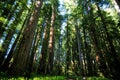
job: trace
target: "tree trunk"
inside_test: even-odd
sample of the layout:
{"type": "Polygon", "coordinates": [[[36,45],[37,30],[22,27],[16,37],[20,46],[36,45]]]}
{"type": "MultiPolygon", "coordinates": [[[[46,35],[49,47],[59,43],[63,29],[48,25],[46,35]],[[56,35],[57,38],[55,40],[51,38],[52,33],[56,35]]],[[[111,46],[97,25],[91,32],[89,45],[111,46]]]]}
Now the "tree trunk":
{"type": "MultiPolygon", "coordinates": [[[[93,72],[92,65],[95,65],[93,64],[92,63],[92,59],[91,59],[89,46],[86,40],[87,36],[85,35],[87,35],[85,25],[83,28],[84,37],[83,35],[84,39],[84,53],[86,54],[87,60],[87,67],[88,71],[87,75],[89,76],[93,76],[94,75],[93,72]]],[[[96,73],[96,75],[97,75],[97,74],[96,73]]]]}
{"type": "Polygon", "coordinates": [[[89,23],[89,19],[88,22],[89,27],[88,25],[89,33],[93,42],[94,50],[95,48],[96,56],[98,57],[96,61],[97,61],[98,65],[98,66],[100,70],[103,74],[104,75],[106,76],[108,73],[108,71],[105,59],[103,55],[105,54],[103,53],[99,44],[99,41],[97,37],[97,30],[96,29],[97,25],[95,24],[95,20],[93,16],[94,16],[93,11],[93,7],[91,6],[87,6],[91,8],[90,9],[89,11],[87,7],[86,9],[87,9],[88,16],[90,19],[90,21],[93,21],[89,23]]]}
{"type": "Polygon", "coordinates": [[[109,44],[110,51],[109,54],[111,57],[111,58],[108,63],[108,64],[110,68],[112,73],[113,79],[119,80],[120,78],[119,79],[120,72],[119,74],[120,70],[120,67],[119,69],[120,65],[120,60],[118,58],[117,53],[113,44],[113,42],[109,35],[107,28],[107,26],[105,22],[105,20],[98,5],[97,2],[96,4],[100,18],[101,18],[101,22],[103,23],[103,27],[105,30],[107,40],[109,44]]]}
{"type": "MultiPolygon", "coordinates": [[[[18,6],[18,2],[17,4],[13,5],[10,11],[9,12],[5,10],[7,10],[5,7],[3,14],[2,12],[2,16],[5,16],[6,15],[5,19],[6,17],[6,20],[4,22],[4,24],[3,22],[1,26],[0,24],[0,39],[4,33],[5,30],[6,32],[6,27],[8,27],[8,25],[7,25],[12,18],[14,13],[15,14],[16,14],[15,11],[15,10],[18,6]]],[[[19,1],[20,0],[18,0],[18,1],[19,1]]],[[[15,2],[14,1],[14,3],[15,3],[15,2]]]]}
{"type": "Polygon", "coordinates": [[[23,9],[21,9],[16,17],[17,17],[15,21],[14,20],[13,25],[12,24],[10,28],[13,28],[11,29],[13,30],[9,29],[9,30],[5,40],[4,41],[3,45],[2,46],[4,50],[4,51],[0,53],[0,65],[1,67],[3,60],[4,62],[4,58],[7,53],[7,51],[9,47],[11,41],[15,32],[16,28],[17,27],[13,27],[15,26],[20,22],[16,20],[19,18],[20,19],[19,15],[20,16],[21,16],[23,11],[23,9]]]}
{"type": "Polygon", "coordinates": [[[36,1],[35,7],[35,11],[34,9],[33,14],[30,19],[27,25],[26,26],[25,31],[24,29],[23,37],[21,43],[19,47],[19,49],[16,54],[17,54],[15,57],[15,58],[8,72],[10,75],[25,75],[29,72],[27,70],[30,56],[31,48],[35,32],[37,24],[38,19],[39,17],[40,11],[42,4],[42,0],[38,0],[40,1],[36,1]]]}
{"type": "Polygon", "coordinates": [[[78,61],[81,67],[80,66],[81,74],[81,75],[85,75],[86,73],[83,68],[85,68],[85,66],[83,64],[84,59],[82,59],[83,55],[82,57],[83,54],[82,49],[82,41],[80,33],[80,29],[77,27],[79,26],[77,20],[77,18],[75,22],[76,22],[75,28],[76,32],[77,44],[78,53],[79,61],[78,61]]]}
{"type": "Polygon", "coordinates": [[[49,34],[50,30],[48,29],[50,29],[48,25],[49,25],[48,22],[49,23],[48,19],[47,21],[48,26],[47,24],[44,31],[44,36],[42,45],[41,54],[41,55],[38,68],[37,73],[40,74],[46,74],[46,69],[47,59],[46,61],[47,57],[48,49],[48,44],[49,34]]]}
{"type": "Polygon", "coordinates": [[[48,66],[48,73],[52,74],[53,69],[53,65],[54,55],[54,49],[53,51],[54,47],[54,26],[56,13],[55,12],[55,7],[53,3],[52,8],[52,12],[51,21],[50,34],[49,45],[48,46],[49,50],[48,54],[49,53],[48,66]]]}
{"type": "Polygon", "coordinates": [[[15,49],[17,49],[17,47],[19,44],[21,39],[21,35],[22,35],[25,28],[26,27],[24,27],[26,23],[27,25],[27,20],[31,19],[30,18],[31,13],[27,15],[22,25],[22,27],[18,33],[17,37],[13,44],[9,53],[6,60],[4,62],[2,66],[1,65],[1,69],[3,72],[7,71],[9,66],[10,66],[10,61],[12,57],[13,59],[16,54],[13,53],[15,53],[15,49]]]}

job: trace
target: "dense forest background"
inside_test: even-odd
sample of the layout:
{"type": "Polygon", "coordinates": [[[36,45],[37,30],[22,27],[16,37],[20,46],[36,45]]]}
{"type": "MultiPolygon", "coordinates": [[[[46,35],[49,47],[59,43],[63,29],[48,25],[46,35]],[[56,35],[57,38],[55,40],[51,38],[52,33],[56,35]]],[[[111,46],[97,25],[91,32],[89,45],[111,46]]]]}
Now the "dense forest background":
{"type": "Polygon", "coordinates": [[[107,78],[110,80],[120,80],[120,0],[0,0],[0,75],[15,76],[23,76],[30,77],[32,74],[47,75],[78,76],[88,77],[93,76],[99,76],[107,78]]]}

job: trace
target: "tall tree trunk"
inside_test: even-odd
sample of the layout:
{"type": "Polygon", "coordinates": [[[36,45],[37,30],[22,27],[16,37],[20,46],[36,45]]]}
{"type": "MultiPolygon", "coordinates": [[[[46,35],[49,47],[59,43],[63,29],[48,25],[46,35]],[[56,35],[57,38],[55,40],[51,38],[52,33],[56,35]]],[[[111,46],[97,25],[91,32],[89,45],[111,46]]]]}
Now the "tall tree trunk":
{"type": "Polygon", "coordinates": [[[53,3],[52,7],[52,11],[51,22],[50,32],[50,36],[48,48],[49,48],[49,53],[48,66],[48,73],[52,74],[53,69],[53,65],[54,55],[54,49],[53,51],[54,47],[54,26],[56,13],[55,12],[55,7],[53,3]]]}
{"type": "MultiPolygon", "coordinates": [[[[102,52],[100,45],[99,45],[99,41],[97,37],[96,27],[98,26],[95,24],[95,20],[93,16],[95,15],[93,14],[93,7],[92,6],[89,6],[86,8],[87,9],[87,12],[91,22],[92,21],[91,23],[88,22],[88,25],[89,25],[89,33],[91,37],[93,42],[93,45],[95,49],[96,55],[98,57],[96,61],[97,61],[98,64],[98,66],[100,70],[104,75],[107,75],[108,73],[107,65],[106,64],[104,57],[103,55],[105,54],[102,52]],[[88,7],[90,7],[90,10],[88,10],[88,7]]],[[[88,21],[89,21],[89,20],[88,21]]]]}
{"type": "Polygon", "coordinates": [[[4,72],[7,71],[10,64],[10,61],[14,54],[13,54],[16,47],[18,40],[19,42],[20,34],[21,36],[23,29],[24,31],[24,26],[26,22],[27,18],[26,16],[25,22],[24,20],[21,30],[19,31],[21,32],[19,32],[17,37],[13,44],[11,49],[7,57],[7,60],[6,58],[3,64],[2,64],[0,68],[2,69],[0,70],[4,72]]]}
{"type": "Polygon", "coordinates": [[[67,37],[66,46],[66,65],[65,72],[66,76],[67,76],[71,75],[69,74],[71,63],[71,47],[70,42],[71,44],[71,40],[70,36],[71,38],[70,31],[70,26],[68,22],[67,21],[66,32],[66,39],[67,37]]]}
{"type": "Polygon", "coordinates": [[[4,58],[6,54],[9,47],[11,41],[15,32],[16,28],[17,27],[13,27],[16,26],[18,24],[19,20],[17,20],[21,18],[18,16],[21,16],[23,11],[23,9],[21,9],[16,17],[17,17],[13,23],[13,25],[11,25],[10,29],[11,27],[12,29],[13,30],[9,29],[9,30],[5,40],[4,41],[3,45],[2,46],[4,50],[4,51],[0,53],[0,65],[1,67],[3,60],[4,62],[4,58]]]}
{"type": "Polygon", "coordinates": [[[12,64],[8,72],[10,75],[26,75],[28,71],[27,70],[30,56],[31,48],[35,32],[37,24],[37,22],[39,17],[40,11],[42,4],[42,0],[38,0],[37,2],[36,0],[35,6],[35,10],[34,8],[33,14],[30,19],[27,25],[25,26],[27,26],[24,31],[23,36],[21,43],[19,47],[19,49],[16,54],[18,54],[14,57],[16,58],[14,59],[12,64]]]}
{"type": "Polygon", "coordinates": [[[47,60],[48,47],[49,34],[50,30],[49,31],[50,27],[49,26],[48,27],[49,23],[48,19],[47,22],[48,26],[47,24],[44,31],[44,36],[42,45],[41,54],[41,55],[38,68],[37,73],[40,74],[46,74],[46,67],[47,62],[46,58],[47,60]]]}
{"type": "MultiPolygon", "coordinates": [[[[43,48],[43,46],[46,44],[43,45],[42,43],[48,42],[48,39],[46,42],[45,38],[44,40],[45,36],[43,38],[43,36],[45,32],[43,31],[45,31],[49,33],[49,28],[48,31],[45,30],[46,26],[45,28],[46,25],[44,25],[46,20],[44,18],[44,23],[43,21],[42,27],[38,28],[41,29],[40,32],[39,31],[37,36],[38,40],[36,38],[36,43],[37,43],[34,48],[34,45],[33,48],[33,52],[32,50],[33,53],[32,54],[34,54],[34,58],[31,54],[31,58],[32,59],[34,60],[31,60],[32,62],[33,63],[30,62],[31,66],[28,66],[31,68],[32,65],[32,72],[37,73],[41,73],[42,72],[39,68],[42,68],[40,66],[42,65],[40,64],[44,64],[40,62],[41,60],[41,58],[46,59],[46,58],[40,57],[39,61],[40,60],[38,65],[37,59],[38,61],[37,57],[38,59],[38,57],[36,56],[40,54],[39,48],[40,50],[40,46],[42,46],[41,52],[43,52],[43,49],[46,49],[46,52],[45,53],[41,53],[41,55],[41,56],[45,54],[47,54],[47,48],[45,48],[49,45],[47,44],[48,45],[43,48]],[[38,69],[39,69],[39,70],[38,71],[38,69]]],[[[46,32],[46,34],[47,34],[47,33],[46,32]]]]}
{"type": "Polygon", "coordinates": [[[111,59],[109,60],[108,64],[111,70],[113,77],[113,79],[119,80],[120,78],[119,79],[120,72],[119,74],[120,70],[120,67],[119,69],[120,65],[120,60],[118,58],[117,53],[113,44],[113,43],[112,39],[111,39],[107,29],[107,24],[106,26],[105,20],[101,12],[100,8],[97,3],[96,4],[100,18],[101,18],[101,22],[103,23],[103,27],[105,30],[107,40],[109,44],[109,48],[110,50],[109,55],[111,55],[111,59]]]}
{"type": "Polygon", "coordinates": [[[76,22],[75,28],[76,32],[77,43],[78,49],[78,53],[79,61],[78,61],[81,67],[80,66],[81,74],[84,75],[86,74],[84,70],[82,69],[86,67],[83,65],[83,61],[85,60],[82,59],[83,55],[82,57],[83,53],[81,49],[83,48],[81,48],[82,42],[81,36],[80,33],[80,28],[79,30],[78,25],[77,18],[75,22],[76,22]]]}
{"type": "MultiPolygon", "coordinates": [[[[86,54],[87,60],[87,64],[88,74],[86,75],[91,76],[95,75],[93,73],[92,64],[92,60],[90,54],[89,46],[86,40],[87,36],[85,35],[87,35],[85,25],[83,28],[84,37],[83,35],[84,39],[84,53],[86,54]]],[[[93,65],[94,65],[94,64],[93,63],[93,65]]],[[[96,75],[97,75],[97,74],[96,73],[96,75]]]]}
{"type": "Polygon", "coordinates": [[[33,48],[31,52],[30,60],[28,64],[28,69],[27,67],[28,71],[29,76],[30,75],[32,71],[34,58],[38,44],[38,42],[40,38],[40,27],[38,27],[36,32],[35,37],[34,39],[32,48],[33,48]]]}
{"type": "Polygon", "coordinates": [[[1,65],[1,69],[3,72],[7,71],[9,66],[10,66],[10,61],[12,57],[13,59],[16,54],[14,54],[16,49],[17,49],[17,47],[21,41],[20,41],[22,37],[21,37],[25,28],[24,26],[25,26],[30,18],[31,12],[26,16],[26,17],[19,32],[16,34],[18,34],[15,41],[14,42],[8,55],[6,60],[4,62],[2,66],[1,65]]]}

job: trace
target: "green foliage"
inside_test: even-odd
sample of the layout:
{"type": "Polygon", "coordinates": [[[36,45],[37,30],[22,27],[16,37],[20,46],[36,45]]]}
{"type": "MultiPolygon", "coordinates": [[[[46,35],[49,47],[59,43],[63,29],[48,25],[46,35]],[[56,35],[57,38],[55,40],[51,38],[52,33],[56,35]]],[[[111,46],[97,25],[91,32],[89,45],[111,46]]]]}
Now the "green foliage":
{"type": "MultiPolygon", "coordinates": [[[[44,56],[40,54],[41,47],[45,48],[45,50],[49,50],[47,46],[48,40],[41,41],[44,37],[45,27],[47,30],[46,36],[50,35],[49,31],[52,21],[51,22],[52,9],[54,5],[54,7],[56,14],[55,22],[54,27],[54,36],[55,42],[53,43],[55,48],[54,49],[54,62],[57,62],[57,64],[54,64],[54,72],[53,70],[54,75],[66,75],[70,75],[68,76],[55,76],[35,75],[37,74],[33,75],[30,76],[30,80],[63,80],[67,79],[80,80],[84,78],[85,77],[81,77],[85,75],[87,76],[91,75],[91,77],[86,77],[86,80],[108,80],[108,79],[101,77],[93,77],[98,73],[99,69],[99,63],[101,66],[104,61],[108,66],[106,67],[112,69],[112,67],[109,67],[109,63],[110,57],[109,59],[110,53],[109,55],[110,50],[109,39],[107,39],[108,34],[110,38],[117,52],[118,56],[120,56],[119,51],[120,53],[120,43],[119,38],[120,40],[120,34],[119,17],[117,14],[116,10],[114,10],[111,6],[110,8],[109,0],[74,0],[68,1],[70,0],[64,0],[62,5],[63,6],[65,6],[65,10],[61,10],[66,13],[63,17],[58,10],[59,5],[59,1],[57,0],[43,0],[44,2],[41,10],[40,13],[39,19],[37,25],[41,28],[34,30],[38,33],[36,33],[35,32],[34,39],[30,38],[31,42],[33,43],[31,48],[29,55],[33,54],[32,53],[32,51],[36,46],[35,55],[40,55],[42,56],[31,56],[35,58],[34,61],[33,61],[36,67],[35,66],[36,69],[39,64],[39,58],[37,57],[42,57],[44,56]],[[97,58],[101,58],[103,62],[102,63],[98,60],[96,60],[97,55],[99,55],[98,53],[102,54],[97,58]],[[96,1],[98,4],[99,7],[100,5],[100,11],[96,5],[96,1]],[[88,70],[90,65],[91,66],[93,70],[88,70]],[[69,69],[67,71],[66,64],[69,69]],[[89,74],[89,72],[93,72],[93,74],[89,74]],[[102,20],[101,16],[102,14],[103,18],[102,20]],[[42,45],[44,41],[45,45],[42,45]],[[82,75],[80,76],[74,76],[76,75],[82,75]],[[102,8],[105,6],[107,8],[102,8]],[[76,28],[76,24],[77,26],[79,28],[76,28]],[[63,23],[65,23],[64,25],[63,27],[63,23]],[[80,47],[80,51],[79,53],[79,49],[80,47]],[[78,40],[76,39],[79,38],[78,40]]],[[[34,15],[29,13],[33,13],[35,6],[35,4],[34,4],[36,0],[22,0],[16,1],[18,0],[12,0],[12,2],[8,2],[11,0],[8,0],[5,2],[0,3],[0,26],[4,24],[6,26],[0,28],[0,30],[5,32],[4,34],[0,33],[3,35],[8,35],[10,31],[14,32],[11,36],[16,35],[16,31],[20,31],[23,26],[23,31],[19,34],[21,35],[26,31],[27,31],[25,35],[28,33],[32,34],[32,29],[33,28],[29,29],[29,25],[27,30],[24,30],[27,23],[30,23],[26,21],[32,21],[30,20],[34,19],[34,15]],[[17,3],[13,5],[14,1],[15,1],[17,3]],[[29,19],[32,15],[33,15],[33,18],[29,19]],[[23,10],[23,12],[22,13],[19,11],[23,10]],[[5,27],[8,30],[4,30],[5,27]],[[27,3],[30,1],[30,4],[27,3]],[[6,20],[8,18],[10,20],[6,20]],[[28,18],[26,18],[27,16],[28,15],[28,18]]],[[[29,36],[24,39],[19,38],[15,45],[16,45],[14,49],[11,61],[13,59],[15,55],[18,51],[16,51],[20,48],[22,48],[18,46],[25,43],[20,42],[23,41],[29,38],[29,36]]],[[[8,78],[5,73],[0,73],[0,77],[3,77],[0,79],[19,80],[23,80],[26,78],[22,77],[12,77],[8,78]]],[[[112,74],[104,68],[105,66],[103,65],[101,70],[105,70],[102,72],[105,72],[109,74],[112,74]]],[[[2,49],[2,45],[0,43],[0,52],[4,51],[4,49],[2,49]]],[[[48,61],[48,57],[45,59],[47,60],[45,64],[49,64],[48,61]]],[[[48,55],[49,55],[48,51],[43,52],[48,55]]],[[[46,73],[44,74],[50,75],[47,73],[47,69],[46,67],[46,73]]],[[[112,71],[117,71],[114,67],[112,71]]],[[[9,42],[11,39],[7,40],[5,42],[9,42]]],[[[32,24],[30,24],[34,27],[37,27],[32,24]]],[[[111,58],[115,58],[113,57],[111,56],[111,58]]],[[[107,75],[102,75],[104,76],[108,75],[106,74],[107,75]]],[[[31,43],[27,43],[29,44],[27,46],[31,43]]],[[[27,63],[27,58],[26,61],[27,63]]],[[[45,67],[47,66],[42,66],[45,67]]]]}
{"type": "Polygon", "coordinates": [[[40,76],[42,77],[38,76],[33,78],[35,80],[64,80],[66,78],[63,76],[40,76]]]}
{"type": "Polygon", "coordinates": [[[5,19],[4,17],[0,17],[0,23],[2,23],[6,20],[5,19]]]}
{"type": "Polygon", "coordinates": [[[63,80],[67,77],[63,76],[51,76],[39,75],[35,75],[35,74],[28,78],[19,76],[13,77],[8,77],[4,75],[6,74],[1,73],[0,78],[0,80],[9,80],[7,79],[12,80],[27,80],[25,79],[34,80],[63,80]]]}
{"type": "Polygon", "coordinates": [[[75,76],[51,76],[41,75],[43,76],[39,75],[33,75],[29,78],[21,77],[20,76],[16,77],[12,77],[2,76],[5,74],[1,73],[2,75],[1,77],[0,75],[1,78],[0,79],[3,80],[8,80],[6,79],[13,80],[27,80],[25,79],[34,80],[71,80],[69,79],[74,80],[80,80],[84,79],[89,80],[109,80],[107,78],[99,77],[89,77],[75,76]]]}
{"type": "Polygon", "coordinates": [[[23,0],[16,3],[18,4],[20,8],[23,8],[24,6],[24,9],[27,9],[27,0],[23,0]]]}
{"type": "Polygon", "coordinates": [[[109,80],[109,79],[101,77],[88,77],[87,80],[109,80]]]}

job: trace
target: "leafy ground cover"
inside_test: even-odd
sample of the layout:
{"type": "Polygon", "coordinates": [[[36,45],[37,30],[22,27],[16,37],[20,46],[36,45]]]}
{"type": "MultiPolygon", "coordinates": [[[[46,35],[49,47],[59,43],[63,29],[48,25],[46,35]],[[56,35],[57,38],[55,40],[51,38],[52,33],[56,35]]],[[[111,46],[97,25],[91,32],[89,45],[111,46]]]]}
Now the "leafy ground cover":
{"type": "Polygon", "coordinates": [[[102,77],[95,77],[97,76],[89,77],[75,76],[57,76],[43,75],[39,75],[33,74],[28,78],[23,77],[25,76],[20,76],[12,77],[8,76],[3,73],[0,73],[0,80],[109,80],[109,79],[102,77]]]}
{"type": "Polygon", "coordinates": [[[109,80],[109,79],[101,77],[88,77],[74,76],[69,77],[63,76],[36,76],[28,78],[22,77],[1,77],[0,80],[109,80]]]}

